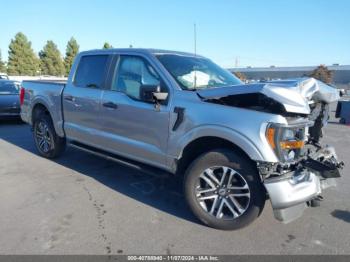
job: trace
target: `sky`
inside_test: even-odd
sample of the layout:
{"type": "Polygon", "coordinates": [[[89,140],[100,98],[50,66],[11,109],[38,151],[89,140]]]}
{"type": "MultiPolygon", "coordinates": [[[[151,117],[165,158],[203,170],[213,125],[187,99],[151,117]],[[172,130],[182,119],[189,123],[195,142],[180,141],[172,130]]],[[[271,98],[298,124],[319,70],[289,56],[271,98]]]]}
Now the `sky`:
{"type": "Polygon", "coordinates": [[[223,67],[270,66],[297,66],[327,64],[350,64],[350,0],[200,0],[34,0],[0,0],[0,48],[3,59],[7,60],[8,46],[15,33],[22,31],[32,43],[35,52],[39,52],[48,40],[53,40],[64,56],[67,41],[73,36],[78,40],[80,51],[101,48],[106,40],[115,47],[129,47],[156,48],[192,52],[194,51],[194,22],[197,28],[197,53],[210,58],[223,67]]]}

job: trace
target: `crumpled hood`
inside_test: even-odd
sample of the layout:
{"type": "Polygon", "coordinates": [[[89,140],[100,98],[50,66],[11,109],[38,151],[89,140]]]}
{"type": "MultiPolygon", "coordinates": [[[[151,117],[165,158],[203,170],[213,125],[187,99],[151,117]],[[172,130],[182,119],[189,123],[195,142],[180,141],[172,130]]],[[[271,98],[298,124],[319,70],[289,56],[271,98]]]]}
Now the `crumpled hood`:
{"type": "Polygon", "coordinates": [[[310,114],[310,110],[309,103],[316,102],[323,102],[328,104],[337,101],[339,98],[339,93],[337,89],[313,78],[299,78],[301,79],[296,79],[250,84],[239,85],[227,87],[197,90],[198,95],[204,99],[218,99],[223,97],[246,94],[259,93],[263,94],[268,97],[283,105],[286,111],[291,113],[310,114]]]}

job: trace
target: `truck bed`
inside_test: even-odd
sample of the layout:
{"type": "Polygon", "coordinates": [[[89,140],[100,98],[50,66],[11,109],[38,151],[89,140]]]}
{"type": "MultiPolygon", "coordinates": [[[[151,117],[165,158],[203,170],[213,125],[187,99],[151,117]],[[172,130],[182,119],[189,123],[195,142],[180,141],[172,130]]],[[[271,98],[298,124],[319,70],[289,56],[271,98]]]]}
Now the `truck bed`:
{"type": "Polygon", "coordinates": [[[25,82],[35,83],[42,84],[55,84],[59,85],[66,84],[67,82],[67,80],[26,80],[24,82],[23,80],[23,84],[25,82]]]}
{"type": "Polygon", "coordinates": [[[46,107],[49,111],[53,121],[57,134],[64,136],[63,135],[63,126],[62,103],[62,93],[64,88],[66,84],[66,81],[60,80],[32,80],[28,81],[23,81],[22,86],[25,90],[24,103],[21,108],[21,116],[22,120],[32,125],[32,112],[35,106],[41,104],[46,107]]]}

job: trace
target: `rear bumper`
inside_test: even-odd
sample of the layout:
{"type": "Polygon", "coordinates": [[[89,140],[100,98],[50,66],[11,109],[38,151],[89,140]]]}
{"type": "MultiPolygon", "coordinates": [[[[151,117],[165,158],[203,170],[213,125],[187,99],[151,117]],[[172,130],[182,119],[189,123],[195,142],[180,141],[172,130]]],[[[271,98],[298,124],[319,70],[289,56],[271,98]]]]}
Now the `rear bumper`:
{"type": "MultiPolygon", "coordinates": [[[[301,216],[304,210],[309,204],[313,200],[320,196],[323,190],[332,186],[336,186],[336,178],[341,177],[338,168],[342,166],[337,163],[334,166],[311,159],[300,163],[301,165],[297,170],[289,172],[283,175],[266,179],[265,179],[264,184],[269,196],[274,213],[275,218],[285,223],[291,222],[301,216]]],[[[333,158],[335,156],[334,149],[327,148],[332,153],[334,153],[333,158]]]]}

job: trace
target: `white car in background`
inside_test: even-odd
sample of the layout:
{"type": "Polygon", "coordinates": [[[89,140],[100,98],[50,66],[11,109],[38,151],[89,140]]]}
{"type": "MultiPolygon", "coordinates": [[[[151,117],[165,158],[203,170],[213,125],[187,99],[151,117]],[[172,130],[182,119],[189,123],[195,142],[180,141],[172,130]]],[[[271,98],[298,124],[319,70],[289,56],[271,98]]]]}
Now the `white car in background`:
{"type": "Polygon", "coordinates": [[[0,79],[7,79],[8,81],[9,78],[7,74],[3,73],[0,72],[0,79]]]}

